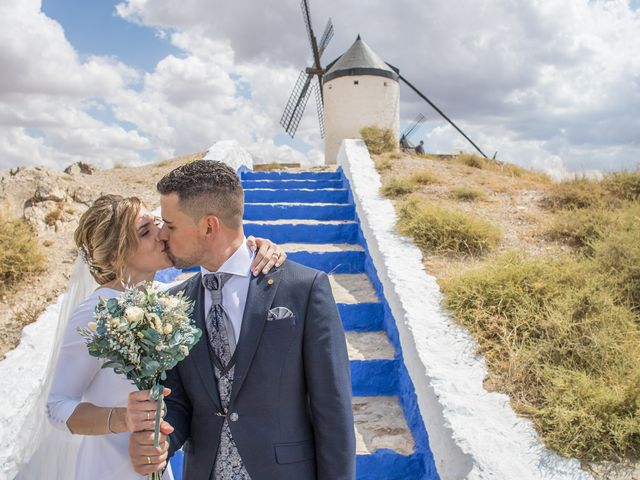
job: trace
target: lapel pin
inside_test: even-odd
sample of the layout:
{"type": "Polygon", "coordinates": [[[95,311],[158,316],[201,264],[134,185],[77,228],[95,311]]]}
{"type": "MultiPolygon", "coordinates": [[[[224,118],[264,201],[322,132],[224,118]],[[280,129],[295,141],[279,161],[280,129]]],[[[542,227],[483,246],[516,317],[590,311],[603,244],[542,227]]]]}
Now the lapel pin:
{"type": "Polygon", "coordinates": [[[270,287],[274,282],[274,280],[272,279],[268,279],[267,282],[267,283],[270,287]]]}

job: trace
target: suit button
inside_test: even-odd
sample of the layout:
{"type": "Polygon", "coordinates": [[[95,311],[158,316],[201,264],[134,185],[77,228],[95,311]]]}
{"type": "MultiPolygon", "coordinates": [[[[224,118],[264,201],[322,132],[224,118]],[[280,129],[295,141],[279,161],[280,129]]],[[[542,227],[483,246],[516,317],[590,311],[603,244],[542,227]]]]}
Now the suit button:
{"type": "Polygon", "coordinates": [[[239,419],[239,416],[236,412],[232,412],[229,417],[230,421],[235,422],[239,419]]]}

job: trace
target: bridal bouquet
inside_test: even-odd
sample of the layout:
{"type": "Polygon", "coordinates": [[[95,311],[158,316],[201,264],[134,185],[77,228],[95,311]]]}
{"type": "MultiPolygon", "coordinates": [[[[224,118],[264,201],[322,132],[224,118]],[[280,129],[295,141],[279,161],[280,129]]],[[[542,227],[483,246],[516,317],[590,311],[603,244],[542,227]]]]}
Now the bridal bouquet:
{"type": "Polygon", "coordinates": [[[160,382],[166,380],[166,372],[187,356],[200,337],[202,332],[194,324],[190,316],[194,305],[180,294],[173,295],[157,290],[151,283],[141,288],[132,287],[125,290],[120,296],[106,300],[100,298],[95,310],[94,320],[85,327],[77,329],[86,340],[89,354],[104,360],[102,368],[113,368],[117,374],[123,374],[137,386],[139,390],[151,390],[151,399],[157,402],[154,440],[157,448],[163,400],[163,388],[160,382]]]}

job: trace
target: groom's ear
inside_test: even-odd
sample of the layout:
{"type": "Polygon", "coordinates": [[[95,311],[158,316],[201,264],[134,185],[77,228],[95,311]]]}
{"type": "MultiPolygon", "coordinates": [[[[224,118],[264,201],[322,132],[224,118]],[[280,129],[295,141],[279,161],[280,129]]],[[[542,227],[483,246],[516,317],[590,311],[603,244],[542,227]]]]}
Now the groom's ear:
{"type": "Polygon", "coordinates": [[[204,233],[206,237],[216,236],[220,230],[220,221],[218,217],[214,215],[207,215],[202,219],[203,229],[204,233]]]}

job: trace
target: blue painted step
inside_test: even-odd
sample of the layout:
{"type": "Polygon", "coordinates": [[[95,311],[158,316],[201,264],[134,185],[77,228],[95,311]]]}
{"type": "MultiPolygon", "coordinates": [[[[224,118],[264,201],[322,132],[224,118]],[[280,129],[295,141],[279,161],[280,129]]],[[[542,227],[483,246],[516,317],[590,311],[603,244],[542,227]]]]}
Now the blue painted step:
{"type": "Polygon", "coordinates": [[[352,392],[354,396],[398,395],[399,391],[397,375],[396,371],[397,367],[396,360],[377,359],[375,360],[354,360],[350,361],[350,365],[352,386],[352,392]]]}
{"type": "Polygon", "coordinates": [[[244,172],[240,175],[242,180],[274,180],[295,179],[302,180],[306,179],[315,180],[335,180],[344,178],[340,172],[260,172],[244,172]]]}
{"type": "Polygon", "coordinates": [[[270,203],[285,202],[308,203],[347,203],[349,191],[345,189],[332,189],[322,190],[300,189],[281,190],[261,189],[245,189],[245,202],[250,203],[270,203]]]}
{"type": "Polygon", "coordinates": [[[242,185],[244,189],[268,188],[269,189],[325,189],[329,188],[334,189],[344,189],[343,180],[243,180],[242,185]]]}
{"type": "Polygon", "coordinates": [[[353,204],[330,204],[326,205],[318,204],[290,203],[286,204],[260,203],[247,203],[245,206],[244,216],[245,220],[263,220],[296,219],[331,220],[354,220],[355,216],[355,208],[353,204]]]}
{"type": "Polygon", "coordinates": [[[365,255],[364,251],[350,250],[352,251],[324,252],[311,252],[307,251],[291,252],[287,252],[288,259],[319,270],[329,273],[363,273],[364,269],[365,255]]]}
{"type": "Polygon", "coordinates": [[[289,243],[293,242],[306,243],[322,243],[326,244],[331,243],[354,243],[357,239],[357,224],[354,222],[343,223],[297,224],[292,223],[282,224],[254,223],[244,223],[244,230],[245,234],[268,238],[276,243],[289,243]]]}
{"type": "Polygon", "coordinates": [[[338,309],[345,331],[378,331],[384,329],[384,313],[382,303],[362,303],[350,304],[338,303],[338,309]]]}

